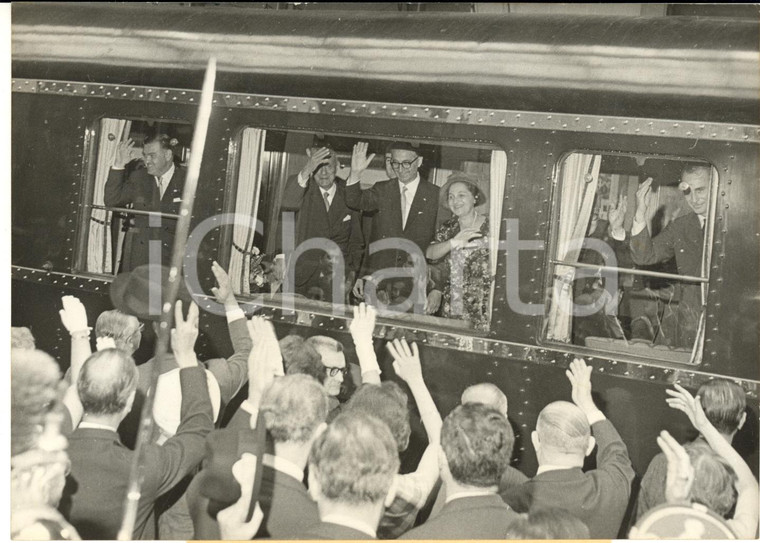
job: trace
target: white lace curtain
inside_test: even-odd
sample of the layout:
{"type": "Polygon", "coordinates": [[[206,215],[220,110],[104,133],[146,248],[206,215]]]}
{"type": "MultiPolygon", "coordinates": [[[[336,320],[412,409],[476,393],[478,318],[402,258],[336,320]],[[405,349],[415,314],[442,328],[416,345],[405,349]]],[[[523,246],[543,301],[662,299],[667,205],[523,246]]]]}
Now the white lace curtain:
{"type": "MultiPolygon", "coordinates": [[[[568,156],[562,166],[560,185],[561,189],[560,216],[557,250],[557,259],[569,263],[577,263],[590,219],[597,187],[601,160],[601,155],[575,153],[568,156]]],[[[555,274],[551,298],[549,316],[547,323],[547,339],[565,342],[570,340],[572,321],[573,293],[573,283],[576,267],[559,265],[555,269],[555,274]]]]}
{"type": "Polygon", "coordinates": [[[493,311],[494,291],[499,244],[500,224],[506,183],[507,161],[507,156],[505,152],[501,150],[494,150],[491,155],[490,174],[489,215],[490,220],[489,243],[491,282],[491,288],[489,302],[489,318],[493,311]]]}
{"type": "Polygon", "coordinates": [[[246,128],[243,133],[240,154],[241,160],[239,172],[235,210],[236,214],[242,214],[251,217],[249,225],[235,224],[233,228],[233,244],[230,257],[229,275],[232,279],[234,291],[238,294],[250,294],[250,287],[249,283],[251,252],[254,245],[255,235],[255,223],[258,212],[261,159],[265,140],[265,130],[252,128],[246,128]]]}
{"type": "MultiPolygon", "coordinates": [[[[131,121],[105,118],[101,120],[99,131],[98,154],[95,178],[95,184],[92,204],[104,206],[104,189],[110,168],[113,164],[118,143],[127,138],[131,128],[131,121]]],[[[111,229],[112,212],[100,209],[93,209],[89,223],[89,231],[87,253],[87,272],[110,274],[114,273],[113,264],[111,229]]]]}

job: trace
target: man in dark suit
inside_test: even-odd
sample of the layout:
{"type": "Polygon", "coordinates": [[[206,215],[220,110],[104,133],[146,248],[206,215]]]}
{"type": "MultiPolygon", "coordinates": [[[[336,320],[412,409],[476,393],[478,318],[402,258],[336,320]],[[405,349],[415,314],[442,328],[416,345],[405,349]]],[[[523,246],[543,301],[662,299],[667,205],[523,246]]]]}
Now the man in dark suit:
{"type": "MultiPolygon", "coordinates": [[[[116,431],[118,425],[131,408],[137,385],[137,370],[131,357],[118,349],[107,349],[94,354],[85,362],[78,379],[78,390],[84,411],[82,421],[69,438],[69,453],[72,464],[60,508],[84,539],[116,539],[122,522],[124,501],[127,494],[134,453],[122,444],[116,431]]],[[[197,306],[192,306],[186,322],[182,317],[181,310],[177,310],[176,333],[172,346],[180,374],[182,393],[181,421],[176,433],[161,446],[150,444],[144,446],[141,467],[143,479],[134,528],[128,539],[153,539],[155,535],[150,519],[156,499],[179,482],[199,464],[203,456],[205,436],[213,429],[212,411],[204,370],[198,363],[193,348],[198,335],[197,306]]]]}
{"type": "Polygon", "coordinates": [[[520,517],[502,501],[498,493],[499,483],[503,473],[508,466],[514,442],[514,434],[506,417],[495,409],[479,403],[459,405],[444,420],[441,432],[441,446],[443,454],[440,458],[441,478],[446,488],[446,502],[438,515],[403,535],[401,539],[500,539],[504,537],[510,524],[520,517]]]}
{"type": "MultiPolygon", "coordinates": [[[[679,275],[701,276],[705,224],[709,205],[712,170],[710,166],[702,164],[688,164],[682,169],[680,187],[692,212],[673,220],[657,235],[652,239],[647,227],[648,210],[652,204],[651,177],[641,184],[636,193],[636,206],[630,238],[631,256],[637,265],[652,265],[675,258],[679,275]]],[[[670,344],[674,346],[691,348],[695,340],[702,310],[701,287],[699,283],[687,282],[679,284],[680,298],[676,314],[677,318],[676,336],[670,344]]],[[[610,211],[610,229],[612,237],[618,240],[626,239],[623,224],[627,206],[626,198],[621,197],[618,206],[610,211]]]]}
{"type": "Polygon", "coordinates": [[[567,374],[572,386],[572,403],[561,401],[550,403],[539,414],[536,429],[531,436],[539,466],[536,476],[519,486],[502,493],[502,497],[517,513],[532,512],[548,507],[564,509],[586,524],[592,539],[613,539],[617,536],[628,505],[632,481],[635,475],[625,445],[614,427],[594,404],[591,394],[591,370],[582,359],[576,359],[571,364],[567,374]],[[585,457],[593,451],[597,444],[596,469],[586,472],[582,470],[585,457]]]}
{"type": "MultiPolygon", "coordinates": [[[[390,164],[398,178],[378,182],[369,188],[362,190],[359,183],[362,174],[375,155],[366,156],[367,143],[357,143],[353,150],[351,171],[346,188],[346,203],[350,207],[372,215],[371,223],[370,244],[364,258],[359,278],[354,285],[353,293],[358,298],[364,298],[365,284],[372,274],[380,270],[405,266],[409,252],[395,243],[395,248],[375,251],[371,243],[397,238],[411,242],[413,247],[419,250],[423,263],[425,251],[434,238],[439,201],[439,188],[421,178],[418,171],[424,159],[409,143],[397,142],[390,149],[391,159],[390,164]]],[[[418,299],[412,300],[420,305],[424,303],[426,292],[418,292],[418,299]]],[[[370,305],[377,305],[376,300],[369,300],[370,305]]],[[[377,289],[382,290],[385,285],[379,284],[377,289]]]]}
{"type": "MultiPolygon", "coordinates": [[[[145,168],[138,168],[127,175],[125,168],[130,159],[134,144],[132,138],[118,144],[114,163],[109,173],[104,190],[104,202],[106,206],[123,207],[131,204],[135,210],[173,214],[179,214],[186,173],[184,169],[174,165],[174,157],[169,136],[161,134],[146,138],[142,151],[145,168]]],[[[141,265],[152,263],[169,265],[176,231],[177,219],[152,215],[134,214],[134,224],[126,233],[122,255],[121,271],[129,271],[141,265]]]]}
{"type": "Polygon", "coordinates": [[[295,267],[295,291],[308,297],[343,303],[343,299],[333,301],[333,266],[336,258],[343,257],[345,278],[342,283],[351,285],[360,265],[363,249],[363,245],[359,213],[346,207],[345,181],[337,177],[338,160],[333,148],[316,144],[306,151],[309,158],[301,172],[287,179],[280,210],[296,212],[295,239],[296,247],[312,239],[319,244],[318,248],[307,250],[301,254],[296,248],[296,260],[289,264],[295,267]],[[340,254],[330,254],[324,240],[329,240],[337,244],[340,254]],[[319,292],[321,297],[317,296],[313,292],[319,292]]]}
{"type": "Polygon", "coordinates": [[[399,465],[397,445],[387,425],[373,416],[358,412],[339,414],[314,442],[309,459],[309,492],[318,504],[320,522],[298,535],[297,539],[324,539],[357,540],[376,539],[376,529],[383,513],[384,503],[399,465]]]}

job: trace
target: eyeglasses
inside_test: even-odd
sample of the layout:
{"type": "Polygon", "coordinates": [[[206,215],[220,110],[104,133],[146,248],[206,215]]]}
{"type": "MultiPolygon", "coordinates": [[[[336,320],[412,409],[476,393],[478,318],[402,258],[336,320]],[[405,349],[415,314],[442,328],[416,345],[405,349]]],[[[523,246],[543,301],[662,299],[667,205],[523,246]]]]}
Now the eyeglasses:
{"type": "Polygon", "coordinates": [[[399,169],[403,167],[405,169],[410,169],[413,165],[419,158],[420,157],[416,157],[416,158],[410,161],[400,161],[402,162],[391,160],[390,162],[391,166],[395,169],[399,169]]]}
{"type": "Polygon", "coordinates": [[[344,377],[348,372],[348,368],[346,367],[342,368],[334,367],[329,367],[331,368],[327,368],[328,375],[331,377],[335,377],[339,374],[342,374],[344,377]]]}

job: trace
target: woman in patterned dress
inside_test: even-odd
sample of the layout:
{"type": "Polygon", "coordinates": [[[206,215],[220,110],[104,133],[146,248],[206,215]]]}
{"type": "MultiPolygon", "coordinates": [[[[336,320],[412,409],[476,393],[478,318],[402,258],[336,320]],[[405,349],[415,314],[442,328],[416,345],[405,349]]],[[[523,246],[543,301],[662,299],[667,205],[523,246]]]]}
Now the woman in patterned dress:
{"type": "Polygon", "coordinates": [[[487,331],[489,327],[489,298],[491,285],[490,262],[488,244],[489,225],[487,216],[478,212],[476,208],[486,203],[486,196],[480,188],[477,178],[472,175],[455,171],[448,179],[443,192],[448,207],[455,215],[440,226],[433,241],[426,251],[426,257],[434,263],[443,263],[443,280],[441,316],[454,319],[466,320],[478,331],[487,331]]]}

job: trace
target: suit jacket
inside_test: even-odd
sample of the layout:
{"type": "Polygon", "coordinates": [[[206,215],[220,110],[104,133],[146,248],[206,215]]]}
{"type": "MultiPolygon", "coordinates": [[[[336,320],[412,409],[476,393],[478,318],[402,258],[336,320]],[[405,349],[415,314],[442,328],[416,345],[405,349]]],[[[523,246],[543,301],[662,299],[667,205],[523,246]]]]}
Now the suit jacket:
{"type": "Polygon", "coordinates": [[[504,539],[509,525],[520,517],[510,509],[496,493],[492,495],[457,498],[445,504],[438,515],[406,533],[399,539],[504,539]]]}
{"type": "MultiPolygon", "coordinates": [[[[106,206],[123,207],[130,204],[137,210],[176,214],[180,211],[182,194],[184,187],[186,172],[184,168],[176,166],[174,173],[161,198],[154,176],[148,174],[145,168],[137,169],[127,176],[126,170],[110,169],[104,190],[104,202],[106,206]]],[[[149,240],[161,240],[161,263],[167,266],[170,262],[172,249],[176,232],[177,220],[172,218],[151,219],[144,215],[135,215],[134,225],[127,233],[122,261],[122,271],[128,271],[149,262],[149,240]],[[155,227],[153,221],[158,221],[155,227]]]]}
{"type": "MultiPolygon", "coordinates": [[[[394,179],[378,182],[368,189],[362,190],[359,183],[346,187],[346,202],[348,206],[366,213],[372,213],[370,243],[389,238],[402,238],[412,241],[424,253],[434,237],[439,203],[439,187],[420,179],[419,185],[412,202],[405,227],[402,227],[402,214],[398,181],[394,179]]],[[[384,250],[372,253],[372,247],[368,247],[361,270],[362,276],[381,269],[397,267],[403,267],[407,259],[407,252],[397,249],[384,250]]]]}
{"type": "Polygon", "coordinates": [[[502,493],[502,497],[517,513],[529,512],[545,507],[556,507],[565,509],[587,525],[592,539],[614,539],[617,535],[627,508],[632,482],[635,475],[625,445],[611,422],[605,419],[594,424],[592,430],[597,442],[597,469],[583,473],[582,468],[573,468],[543,472],[527,482],[502,493]]]}
{"type": "Polygon", "coordinates": [[[329,540],[370,540],[375,539],[365,532],[349,527],[337,524],[324,522],[320,522],[313,525],[305,531],[300,533],[296,539],[329,540]]]}
{"type": "Polygon", "coordinates": [[[259,503],[264,514],[262,524],[256,537],[269,537],[275,539],[287,539],[295,537],[303,533],[312,526],[320,522],[317,504],[310,497],[303,482],[298,480],[287,474],[265,465],[263,471],[259,503]]]}
{"type": "MultiPolygon", "coordinates": [[[[344,258],[346,274],[358,271],[363,251],[360,214],[346,206],[346,194],[345,179],[335,178],[336,190],[328,212],[325,205],[321,190],[314,180],[310,178],[306,187],[302,188],[298,183],[298,175],[292,175],[287,181],[284,189],[281,210],[296,212],[296,246],[310,239],[317,238],[329,239],[337,244],[344,258]]],[[[299,257],[296,268],[296,286],[302,286],[311,280],[319,271],[321,260],[325,253],[320,250],[309,250],[299,257]]]]}
{"type": "Polygon", "coordinates": [[[632,256],[635,263],[641,265],[649,265],[658,263],[675,257],[678,271],[682,275],[700,275],[702,258],[703,234],[699,219],[696,213],[691,212],[671,222],[655,237],[651,238],[648,229],[644,228],[641,232],[631,237],[630,244],[632,256]]]}
{"type": "MultiPolygon", "coordinates": [[[[61,510],[84,539],[116,539],[122,520],[124,500],[127,492],[131,465],[135,453],[123,445],[114,431],[100,429],[78,428],[69,437],[69,455],[72,464],[61,502],[61,510]]],[[[156,498],[169,490],[198,465],[203,457],[205,437],[213,427],[212,412],[204,373],[201,368],[185,368],[179,373],[183,392],[182,409],[182,421],[176,434],[161,446],[146,444],[142,466],[144,477],[132,539],[154,539],[153,527],[148,523],[156,498]]]]}

